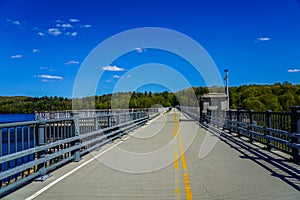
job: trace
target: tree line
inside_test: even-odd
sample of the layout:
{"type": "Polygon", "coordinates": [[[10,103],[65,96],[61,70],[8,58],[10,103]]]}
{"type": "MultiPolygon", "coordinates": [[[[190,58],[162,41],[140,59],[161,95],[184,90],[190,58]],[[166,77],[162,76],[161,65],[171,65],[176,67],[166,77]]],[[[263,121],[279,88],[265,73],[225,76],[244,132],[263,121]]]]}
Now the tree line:
{"type": "MultiPolygon", "coordinates": [[[[192,106],[198,106],[198,99],[204,94],[210,92],[224,92],[224,87],[192,87],[172,93],[166,91],[157,93],[149,92],[129,92],[110,94],[92,97],[79,98],[75,99],[60,97],[50,97],[46,96],[42,97],[26,97],[22,96],[6,97],[0,97],[0,113],[31,113],[45,111],[71,110],[72,108],[79,109],[89,109],[132,108],[147,108],[160,105],[166,107],[179,105],[192,106]]],[[[240,107],[246,110],[267,111],[265,110],[282,111],[289,111],[291,106],[300,105],[300,85],[294,85],[285,81],[284,83],[276,83],[272,85],[246,85],[229,87],[230,101],[230,108],[233,109],[240,107]]]]}

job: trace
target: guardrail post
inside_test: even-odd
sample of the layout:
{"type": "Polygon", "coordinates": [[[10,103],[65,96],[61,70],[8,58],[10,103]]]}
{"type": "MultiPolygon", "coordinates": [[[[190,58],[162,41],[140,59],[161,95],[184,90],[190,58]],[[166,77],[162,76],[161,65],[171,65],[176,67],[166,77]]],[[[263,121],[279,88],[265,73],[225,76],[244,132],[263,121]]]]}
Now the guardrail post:
{"type": "Polygon", "coordinates": [[[119,125],[120,123],[120,115],[118,114],[115,115],[116,119],[116,125],[119,125]]]}
{"type": "MultiPolygon", "coordinates": [[[[241,127],[240,126],[239,122],[240,124],[242,121],[242,117],[243,117],[241,112],[242,108],[240,107],[238,107],[237,110],[237,123],[238,121],[237,126],[237,127],[241,127]]],[[[240,131],[241,130],[237,129],[237,136],[240,137],[241,135],[240,136],[240,131]]]]}
{"type": "Polygon", "coordinates": [[[99,129],[98,117],[97,115],[94,119],[94,123],[95,131],[99,129]]]}
{"type": "Polygon", "coordinates": [[[230,135],[232,132],[232,110],[230,110],[228,111],[229,115],[228,128],[230,135]]]}
{"type": "Polygon", "coordinates": [[[111,127],[112,123],[112,114],[109,114],[108,117],[108,127],[111,127]]]}
{"type": "MultiPolygon", "coordinates": [[[[46,122],[45,120],[41,118],[37,127],[38,128],[37,135],[37,144],[38,146],[42,146],[46,144],[45,136],[45,132],[46,122]]],[[[38,181],[43,181],[50,177],[52,175],[48,174],[47,175],[47,171],[45,167],[45,163],[44,162],[38,165],[38,170],[40,174],[40,176],[34,180],[38,181]]],[[[45,158],[46,154],[45,150],[38,152],[38,159],[40,159],[45,158]]]]}
{"type": "MultiPolygon", "coordinates": [[[[252,125],[253,125],[254,122],[254,118],[253,114],[254,110],[249,110],[249,124],[252,125]]],[[[253,134],[249,133],[249,142],[252,143],[254,138],[253,139],[253,134]]],[[[248,131],[252,131],[253,129],[253,128],[248,126],[248,131]]]]}
{"type": "MultiPolygon", "coordinates": [[[[299,133],[300,135],[300,106],[293,106],[295,107],[291,107],[291,131],[294,133],[299,133]]],[[[300,157],[299,153],[300,153],[298,148],[292,147],[292,153],[293,159],[295,162],[299,162],[300,161],[300,157]]],[[[300,143],[300,139],[296,137],[292,137],[294,138],[291,138],[293,144],[298,144],[300,143]]]]}
{"type": "MultiPolygon", "coordinates": [[[[267,110],[266,113],[266,127],[271,128],[272,128],[272,112],[271,110],[267,110]]],[[[271,142],[268,138],[267,140],[267,144],[266,144],[267,146],[267,150],[271,150],[272,147],[271,142]]],[[[272,136],[270,135],[272,134],[268,131],[266,131],[266,135],[272,136]]]]}
{"type": "Polygon", "coordinates": [[[210,123],[211,121],[211,111],[208,107],[207,110],[207,114],[206,119],[207,117],[207,123],[210,123]]]}
{"type": "MultiPolygon", "coordinates": [[[[74,131],[74,136],[79,136],[80,132],[79,125],[79,117],[77,117],[79,116],[75,117],[73,121],[74,131]]],[[[80,152],[80,148],[77,149],[73,152],[71,153],[75,156],[74,159],[75,162],[79,162],[81,159],[80,152]]],[[[77,140],[71,145],[76,146],[80,144],[80,140],[77,140]]]]}

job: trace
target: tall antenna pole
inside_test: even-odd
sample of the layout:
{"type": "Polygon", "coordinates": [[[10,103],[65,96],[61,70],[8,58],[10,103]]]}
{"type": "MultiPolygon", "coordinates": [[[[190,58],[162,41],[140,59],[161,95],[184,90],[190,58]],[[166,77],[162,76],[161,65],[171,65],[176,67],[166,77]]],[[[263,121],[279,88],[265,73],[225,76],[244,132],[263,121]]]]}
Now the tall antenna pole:
{"type": "Polygon", "coordinates": [[[224,80],[226,81],[226,90],[225,90],[227,102],[227,110],[229,110],[229,92],[228,77],[228,69],[226,69],[223,71],[227,74],[226,75],[224,80]]]}

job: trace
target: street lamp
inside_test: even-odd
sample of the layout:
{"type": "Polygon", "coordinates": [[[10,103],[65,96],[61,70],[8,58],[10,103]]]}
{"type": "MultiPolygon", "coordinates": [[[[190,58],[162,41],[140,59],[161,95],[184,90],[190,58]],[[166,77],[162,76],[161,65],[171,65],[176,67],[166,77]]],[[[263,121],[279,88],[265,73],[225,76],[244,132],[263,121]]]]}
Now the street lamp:
{"type": "Polygon", "coordinates": [[[224,79],[226,82],[226,87],[225,91],[227,100],[227,110],[229,110],[229,95],[228,80],[228,71],[230,70],[226,69],[223,71],[227,74],[226,75],[224,79]]]}

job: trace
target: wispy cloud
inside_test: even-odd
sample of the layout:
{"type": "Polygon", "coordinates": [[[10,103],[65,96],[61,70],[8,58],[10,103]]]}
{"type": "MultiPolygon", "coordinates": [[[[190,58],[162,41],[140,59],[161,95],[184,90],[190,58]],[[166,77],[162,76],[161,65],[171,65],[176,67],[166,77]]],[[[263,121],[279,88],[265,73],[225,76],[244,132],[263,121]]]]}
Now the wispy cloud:
{"type": "Polygon", "coordinates": [[[121,78],[121,76],[115,75],[112,77],[117,79],[121,78]]]}
{"type": "Polygon", "coordinates": [[[92,27],[92,25],[88,24],[81,24],[79,19],[73,18],[72,18],[68,20],[61,20],[59,19],[55,21],[53,25],[52,25],[47,29],[41,29],[37,27],[34,27],[33,30],[37,31],[37,34],[42,37],[47,36],[64,36],[75,37],[79,34],[82,29],[87,29],[92,27]]]}
{"type": "Polygon", "coordinates": [[[37,34],[42,37],[45,36],[45,33],[41,32],[38,32],[37,34]]]}
{"type": "Polygon", "coordinates": [[[48,31],[49,34],[56,36],[60,35],[63,33],[57,28],[49,28],[48,31]]]}
{"type": "Polygon", "coordinates": [[[23,30],[25,30],[25,29],[22,25],[20,21],[16,20],[6,19],[7,22],[12,24],[23,30]]]}
{"type": "Polygon", "coordinates": [[[74,18],[73,19],[69,19],[69,21],[74,23],[79,22],[79,20],[74,18]]]}
{"type": "Polygon", "coordinates": [[[56,72],[60,71],[58,70],[53,67],[42,66],[38,69],[43,70],[45,70],[49,72],[56,72]]]}
{"type": "Polygon", "coordinates": [[[141,53],[146,52],[146,49],[138,47],[139,48],[134,49],[137,51],[135,52],[141,53]]]}
{"type": "Polygon", "coordinates": [[[16,20],[15,21],[10,19],[6,19],[6,21],[15,25],[21,25],[20,21],[16,20]]]}
{"type": "Polygon", "coordinates": [[[256,39],[255,42],[266,42],[271,40],[271,38],[269,37],[260,37],[256,39]]]}
{"type": "Polygon", "coordinates": [[[71,36],[75,37],[75,35],[76,37],[78,33],[77,32],[73,32],[72,34],[71,32],[71,36]]]}
{"type": "Polygon", "coordinates": [[[72,60],[68,60],[70,61],[65,62],[66,65],[77,64],[79,64],[79,61],[72,60]]]}
{"type": "Polygon", "coordinates": [[[107,71],[124,71],[124,68],[122,68],[115,66],[106,66],[102,67],[102,70],[107,71]]]}
{"type": "Polygon", "coordinates": [[[61,76],[52,75],[48,75],[42,74],[44,75],[38,75],[34,77],[41,78],[47,80],[63,80],[63,77],[61,76]]]}
{"type": "Polygon", "coordinates": [[[15,59],[24,57],[20,54],[16,54],[18,55],[14,55],[9,58],[15,59]]]}
{"type": "Polygon", "coordinates": [[[19,26],[20,25],[22,24],[18,21],[11,21],[11,23],[19,26]]]}
{"type": "MultiPolygon", "coordinates": [[[[65,28],[73,28],[73,25],[69,24],[65,23],[67,24],[62,24],[60,25],[59,23],[60,27],[65,28]]],[[[56,26],[58,25],[57,23],[56,26]]]]}
{"type": "Polygon", "coordinates": [[[288,72],[291,73],[295,73],[300,72],[300,69],[289,69],[288,72]]]}
{"type": "Polygon", "coordinates": [[[39,49],[33,49],[32,52],[35,53],[39,52],[39,49]]]}
{"type": "Polygon", "coordinates": [[[85,28],[91,28],[92,26],[88,24],[82,26],[85,28]]]}

